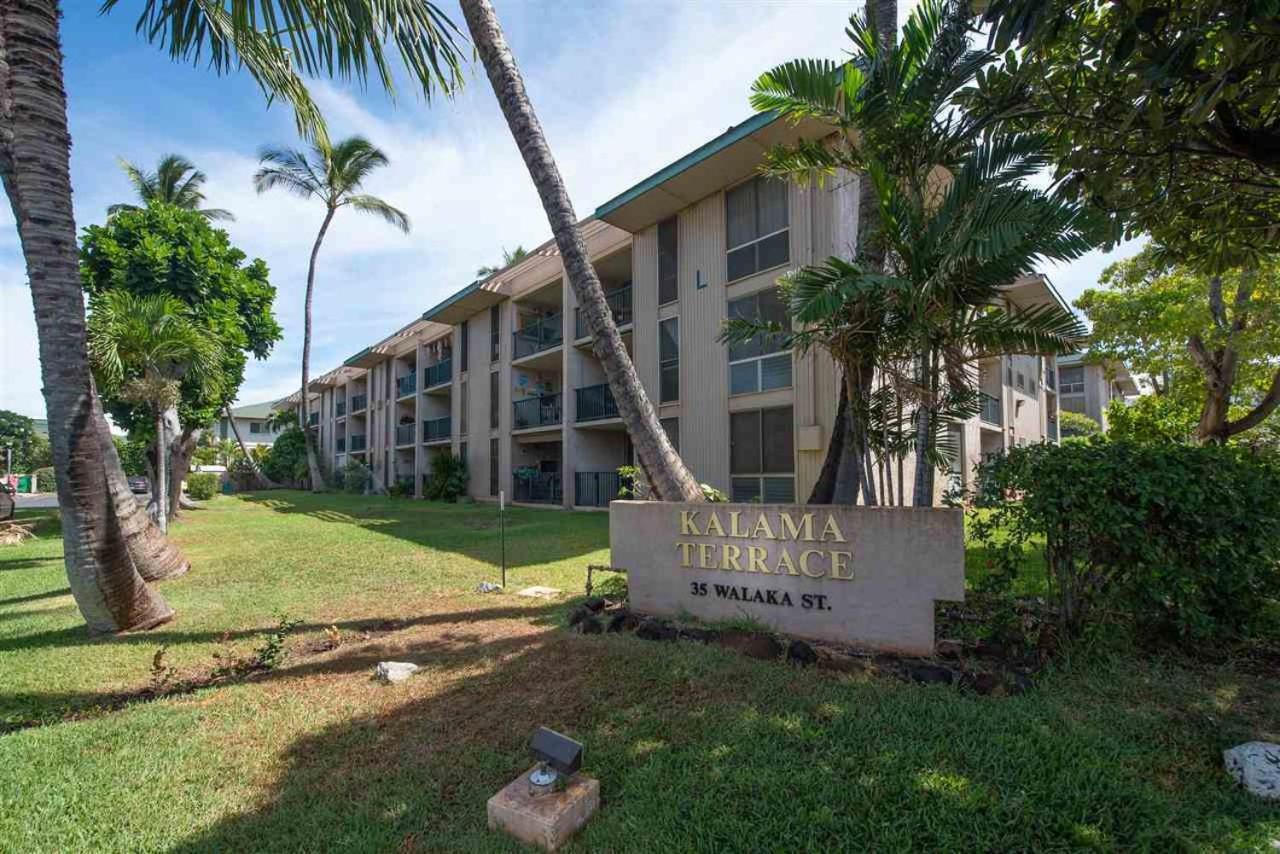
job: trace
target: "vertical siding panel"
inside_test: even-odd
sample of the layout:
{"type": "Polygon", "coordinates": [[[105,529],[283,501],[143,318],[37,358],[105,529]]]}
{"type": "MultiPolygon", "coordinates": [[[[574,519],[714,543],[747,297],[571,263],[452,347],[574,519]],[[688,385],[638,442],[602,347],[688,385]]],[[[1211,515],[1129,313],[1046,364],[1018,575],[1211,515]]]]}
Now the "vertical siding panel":
{"type": "Polygon", "coordinates": [[[636,371],[647,394],[656,407],[658,400],[657,310],[657,226],[651,226],[636,234],[633,241],[632,256],[633,352],[636,371]]]}

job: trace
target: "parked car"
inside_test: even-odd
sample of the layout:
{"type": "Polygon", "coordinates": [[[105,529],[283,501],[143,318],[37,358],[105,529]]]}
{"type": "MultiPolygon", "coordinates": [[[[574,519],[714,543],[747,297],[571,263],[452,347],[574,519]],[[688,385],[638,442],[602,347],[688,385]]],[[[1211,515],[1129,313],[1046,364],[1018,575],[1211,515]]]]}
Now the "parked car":
{"type": "Polygon", "coordinates": [[[127,478],[128,485],[131,491],[136,494],[144,494],[149,493],[150,487],[148,479],[144,476],[131,476],[127,478]]]}

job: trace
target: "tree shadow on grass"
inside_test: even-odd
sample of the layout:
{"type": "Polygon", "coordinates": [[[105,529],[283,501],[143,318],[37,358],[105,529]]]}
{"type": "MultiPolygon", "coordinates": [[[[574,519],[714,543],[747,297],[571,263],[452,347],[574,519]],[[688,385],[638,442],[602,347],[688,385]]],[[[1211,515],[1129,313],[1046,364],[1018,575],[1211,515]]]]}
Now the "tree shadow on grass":
{"type": "Polygon", "coordinates": [[[26,595],[0,599],[0,607],[26,603],[31,602],[70,595],[71,591],[69,587],[57,589],[26,595]]]}
{"type": "MultiPolygon", "coordinates": [[[[399,653],[427,666],[405,686],[377,689],[405,692],[405,700],[384,713],[364,715],[298,738],[283,753],[279,775],[260,808],[226,818],[173,849],[185,852],[239,850],[522,850],[485,827],[485,800],[531,764],[526,745],[531,730],[543,724],[585,741],[586,769],[602,781],[602,810],[570,847],[574,850],[996,850],[1092,847],[1119,848],[1246,847],[1276,828],[1277,814],[1231,787],[1219,768],[1215,739],[1184,719],[1187,710],[1128,709],[1119,703],[1090,708],[1090,687],[1068,681],[1024,697],[996,700],[878,680],[851,680],[750,661],[716,649],[644,642],[631,637],[580,637],[561,632],[498,638],[437,639],[399,653]]],[[[371,659],[361,654],[361,667],[322,687],[327,692],[347,691],[371,659]]]]}

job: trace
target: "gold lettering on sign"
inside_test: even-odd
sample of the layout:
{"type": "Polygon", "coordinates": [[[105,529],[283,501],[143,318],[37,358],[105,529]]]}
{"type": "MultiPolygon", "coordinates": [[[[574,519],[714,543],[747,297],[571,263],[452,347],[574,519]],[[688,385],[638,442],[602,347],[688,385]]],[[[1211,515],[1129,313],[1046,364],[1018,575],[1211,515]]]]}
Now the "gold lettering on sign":
{"type": "Polygon", "coordinates": [[[740,524],[741,511],[729,511],[730,525],[730,537],[747,538],[750,533],[741,529],[740,524]]]}
{"type": "Polygon", "coordinates": [[[843,551],[830,551],[831,559],[831,569],[830,578],[837,580],[844,580],[849,581],[853,580],[853,574],[852,569],[848,566],[848,562],[852,557],[851,552],[843,551]]]}
{"type": "Polygon", "coordinates": [[[751,536],[756,539],[777,539],[773,529],[769,522],[765,513],[761,512],[753,529],[751,536]]]}
{"type": "Polygon", "coordinates": [[[812,556],[821,554],[820,550],[810,549],[806,549],[799,554],[800,569],[803,574],[811,578],[821,578],[824,574],[824,570],[820,568],[812,571],[809,566],[809,560],[812,556]]]}
{"type": "Polygon", "coordinates": [[[691,511],[685,510],[680,512],[680,535],[700,536],[701,534],[695,523],[697,515],[701,511],[691,511]]]}
{"type": "Polygon", "coordinates": [[[741,548],[736,545],[727,544],[722,547],[720,569],[725,570],[744,571],[739,562],[739,558],[741,553],[741,548]]]}
{"type": "Polygon", "coordinates": [[[821,537],[824,542],[829,538],[839,542],[847,542],[839,527],[834,516],[829,513],[821,537]]]}
{"type": "Polygon", "coordinates": [[[786,573],[796,577],[799,573],[793,559],[787,551],[783,550],[779,554],[778,560],[775,569],[776,574],[782,574],[785,566],[786,573]]]}
{"type": "Polygon", "coordinates": [[[714,564],[712,560],[713,549],[715,548],[713,544],[706,543],[698,544],[699,560],[699,567],[703,569],[710,569],[714,568],[714,564]]]}
{"type": "Polygon", "coordinates": [[[748,546],[748,558],[749,562],[748,571],[752,572],[771,573],[765,562],[767,556],[767,551],[764,547],[754,546],[748,546]]]}
{"type": "Polygon", "coordinates": [[[705,525],[699,518],[700,510],[682,510],[680,514],[680,536],[751,539],[780,542],[774,555],[767,545],[745,545],[676,541],[681,567],[790,576],[843,581],[853,581],[852,551],[827,550],[820,548],[805,548],[796,553],[787,550],[783,543],[848,542],[835,515],[828,514],[816,538],[817,523],[813,512],[777,512],[777,521],[772,523],[765,512],[760,512],[749,531],[744,526],[742,511],[728,511],[728,533],[718,512],[708,510],[705,525]],[[698,557],[694,563],[694,548],[698,557]]]}
{"type": "Polygon", "coordinates": [[[704,534],[707,536],[717,536],[722,537],[726,535],[716,513],[712,512],[707,523],[704,534]]]}
{"type": "Polygon", "coordinates": [[[677,542],[676,545],[681,552],[681,567],[692,567],[691,556],[691,551],[695,544],[688,542],[677,542]]]}
{"type": "Polygon", "coordinates": [[[799,541],[813,541],[813,513],[804,513],[798,526],[789,513],[780,513],[780,525],[783,539],[788,538],[799,541]]]}

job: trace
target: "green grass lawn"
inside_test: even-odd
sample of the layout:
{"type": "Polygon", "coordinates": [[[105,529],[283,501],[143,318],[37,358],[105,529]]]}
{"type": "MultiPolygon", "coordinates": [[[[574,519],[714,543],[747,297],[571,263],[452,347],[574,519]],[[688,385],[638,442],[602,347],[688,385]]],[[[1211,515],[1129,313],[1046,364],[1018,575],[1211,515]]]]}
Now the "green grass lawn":
{"type": "MultiPolygon", "coordinates": [[[[1046,849],[1265,850],[1280,836],[1280,811],[1235,789],[1221,770],[1220,750],[1248,739],[1280,740],[1280,677],[1243,663],[1076,653],[1022,697],[995,698],[865,676],[842,676],[746,659],[717,647],[646,642],[631,636],[578,636],[562,630],[565,605],[471,591],[480,580],[498,580],[498,543],[494,508],[280,492],[215,500],[174,528],[194,570],[160,587],[179,620],[146,635],[90,640],[67,591],[55,525],[48,519],[37,541],[0,550],[0,733],[0,823],[0,851],[519,850],[485,828],[485,799],[530,764],[524,743],[533,727],[544,723],[585,741],[587,770],[602,779],[602,810],[570,848],[583,851],[974,850],[1046,849]],[[109,711],[121,693],[146,687],[157,648],[181,678],[209,673],[218,656],[251,655],[283,613],[302,621],[283,666],[259,677],[109,711]],[[390,658],[415,661],[424,669],[403,686],[382,686],[369,679],[374,662],[390,658]],[[323,649],[329,626],[336,626],[344,643],[323,649]]],[[[580,593],[587,563],[607,561],[607,515],[515,509],[509,514],[509,589],[537,583],[580,593]]]]}

